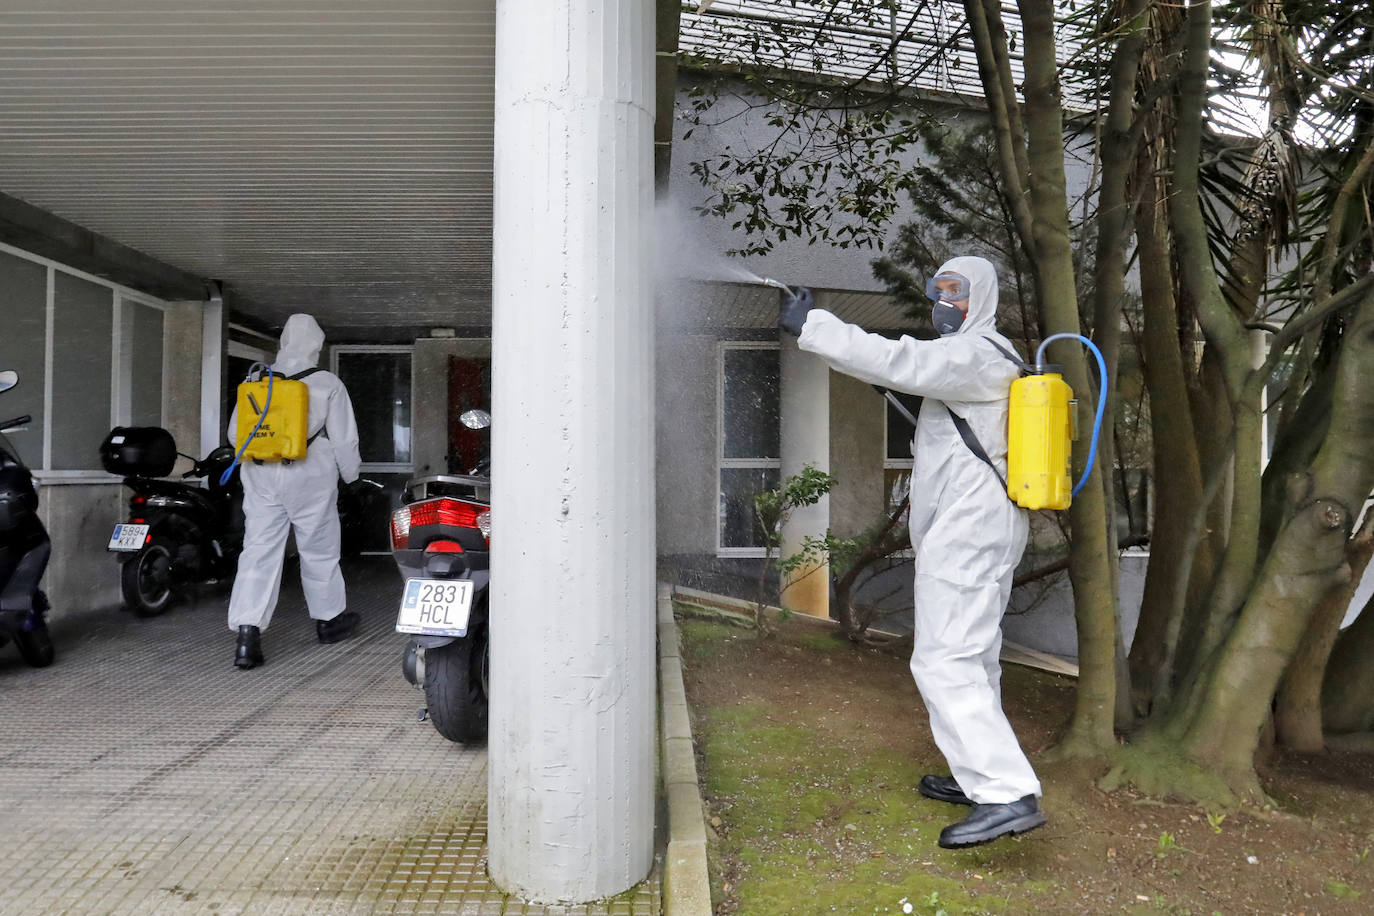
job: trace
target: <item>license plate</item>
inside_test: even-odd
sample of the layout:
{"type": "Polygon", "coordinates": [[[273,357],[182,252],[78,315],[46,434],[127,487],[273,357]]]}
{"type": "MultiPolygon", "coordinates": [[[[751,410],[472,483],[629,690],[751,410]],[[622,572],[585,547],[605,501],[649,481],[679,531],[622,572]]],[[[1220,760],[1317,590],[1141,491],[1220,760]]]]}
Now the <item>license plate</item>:
{"type": "Polygon", "coordinates": [[[395,629],[401,633],[443,636],[465,636],[475,589],[471,580],[448,580],[408,579],[399,612],[395,629]]]}
{"type": "Polygon", "coordinates": [[[138,551],[144,546],[149,530],[149,524],[116,524],[106,550],[127,552],[138,551]]]}

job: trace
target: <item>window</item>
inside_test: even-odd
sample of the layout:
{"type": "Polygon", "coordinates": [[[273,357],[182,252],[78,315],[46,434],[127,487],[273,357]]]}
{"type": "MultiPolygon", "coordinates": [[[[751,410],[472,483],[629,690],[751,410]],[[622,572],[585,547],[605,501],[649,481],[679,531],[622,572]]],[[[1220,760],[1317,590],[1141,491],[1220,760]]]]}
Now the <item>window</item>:
{"type": "MultiPolygon", "coordinates": [[[[895,508],[908,493],[913,466],[912,445],[914,430],[912,423],[885,397],[883,400],[886,412],[886,447],[884,465],[884,479],[885,497],[889,508],[895,508]]],[[[918,396],[894,392],[892,393],[913,417],[918,416],[922,401],[918,396]]]]}
{"type": "Polygon", "coordinates": [[[0,364],[20,372],[20,384],[0,406],[5,416],[32,414],[32,423],[8,436],[27,465],[50,476],[81,476],[100,471],[99,446],[114,425],[164,425],[164,304],[7,246],[0,246],[0,312],[6,315],[5,333],[0,338],[0,364]]]}
{"type": "Polygon", "coordinates": [[[718,509],[718,556],[763,557],[766,551],[754,517],[753,498],[757,493],[780,485],[780,358],[777,343],[722,343],[719,350],[718,429],[719,504],[718,509]]]}
{"type": "Polygon", "coordinates": [[[0,395],[0,420],[30,414],[33,419],[27,425],[6,435],[24,463],[31,468],[43,468],[45,425],[45,402],[48,270],[46,266],[0,251],[0,315],[4,315],[4,328],[0,335],[0,369],[15,369],[19,375],[18,386],[0,395]]]}
{"type": "Polygon", "coordinates": [[[411,384],[412,348],[407,346],[369,347],[339,346],[333,349],[334,370],[349,393],[358,427],[361,459],[369,470],[409,471],[412,463],[411,442],[411,384]]]}

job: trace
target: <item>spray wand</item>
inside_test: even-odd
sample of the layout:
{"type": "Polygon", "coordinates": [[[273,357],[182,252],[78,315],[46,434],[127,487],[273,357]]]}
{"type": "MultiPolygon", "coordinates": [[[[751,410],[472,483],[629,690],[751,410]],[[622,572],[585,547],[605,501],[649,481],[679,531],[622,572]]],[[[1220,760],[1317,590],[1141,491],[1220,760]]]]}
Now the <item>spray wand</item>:
{"type": "Polygon", "coordinates": [[[259,371],[259,379],[263,371],[267,372],[268,382],[266,397],[266,404],[259,409],[255,399],[249,394],[249,401],[259,414],[257,422],[240,448],[229,466],[222,474],[219,482],[221,486],[226,485],[236,467],[240,465],[242,457],[264,422],[272,397],[273,378],[272,366],[261,362],[256,362],[249,368],[248,375],[250,379],[255,371],[259,371]]]}

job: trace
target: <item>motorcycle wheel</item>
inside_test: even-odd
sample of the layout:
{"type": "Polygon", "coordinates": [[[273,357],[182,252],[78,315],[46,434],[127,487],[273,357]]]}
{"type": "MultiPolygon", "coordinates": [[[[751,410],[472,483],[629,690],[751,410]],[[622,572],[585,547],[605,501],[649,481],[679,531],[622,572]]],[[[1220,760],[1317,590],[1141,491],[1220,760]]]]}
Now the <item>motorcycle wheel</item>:
{"type": "Polygon", "coordinates": [[[122,567],[121,578],[122,593],[125,603],[138,617],[150,617],[162,614],[171,606],[173,599],[171,575],[171,563],[175,552],[173,543],[166,538],[156,537],[122,567]]]}
{"type": "Polygon", "coordinates": [[[487,668],[488,642],[484,627],[475,633],[444,646],[425,650],[425,669],[424,688],[429,717],[437,731],[451,742],[470,743],[485,740],[488,728],[487,668]]]}
{"type": "Polygon", "coordinates": [[[55,650],[45,623],[40,616],[34,629],[14,633],[13,638],[20,655],[30,667],[41,668],[51,665],[55,657],[55,650]]]}

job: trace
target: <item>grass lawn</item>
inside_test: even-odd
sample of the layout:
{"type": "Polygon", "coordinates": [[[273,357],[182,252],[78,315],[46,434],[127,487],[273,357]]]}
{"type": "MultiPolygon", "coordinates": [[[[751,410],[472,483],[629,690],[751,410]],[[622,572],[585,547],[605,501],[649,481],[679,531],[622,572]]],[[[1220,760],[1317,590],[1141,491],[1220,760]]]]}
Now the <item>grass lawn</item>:
{"type": "Polygon", "coordinates": [[[1044,785],[1048,824],[1030,834],[963,851],[938,849],[937,833],[968,809],[924,799],[914,789],[923,772],[947,773],[907,666],[909,648],[857,649],[814,622],[793,619],[767,640],[727,623],[681,618],[688,695],[711,832],[713,893],[717,913],[756,916],[844,913],[1041,914],[1374,914],[1374,757],[1351,754],[1275,758],[1260,769],[1267,790],[1284,808],[1277,813],[1217,813],[1093,787],[1099,768],[1048,763],[1042,755],[1071,714],[1073,680],[1011,665],[1004,669],[1004,706],[1044,785]]]}

